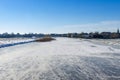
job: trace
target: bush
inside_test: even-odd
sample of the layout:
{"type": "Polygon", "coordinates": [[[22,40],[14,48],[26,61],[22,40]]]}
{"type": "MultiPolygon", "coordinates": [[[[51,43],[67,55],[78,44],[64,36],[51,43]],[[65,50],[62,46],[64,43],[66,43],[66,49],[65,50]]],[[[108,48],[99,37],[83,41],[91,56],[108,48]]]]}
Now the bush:
{"type": "Polygon", "coordinates": [[[41,38],[34,41],[39,42],[48,42],[56,39],[52,38],[53,37],[43,37],[45,38],[41,38]]]}

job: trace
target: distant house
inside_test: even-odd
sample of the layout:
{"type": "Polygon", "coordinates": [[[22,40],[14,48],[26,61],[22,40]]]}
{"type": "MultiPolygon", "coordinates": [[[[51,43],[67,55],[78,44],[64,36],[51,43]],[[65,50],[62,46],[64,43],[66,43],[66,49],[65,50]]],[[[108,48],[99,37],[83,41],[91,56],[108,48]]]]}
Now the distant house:
{"type": "Polygon", "coordinates": [[[118,28],[116,33],[114,32],[115,33],[111,33],[111,37],[112,39],[116,38],[120,38],[120,35],[119,30],[118,28]]]}
{"type": "Polygon", "coordinates": [[[61,37],[68,37],[68,34],[62,34],[61,37]]]}
{"type": "Polygon", "coordinates": [[[89,38],[89,34],[87,33],[81,33],[81,37],[84,38],[89,38]]]}
{"type": "Polygon", "coordinates": [[[99,35],[103,35],[101,36],[105,39],[107,39],[111,37],[111,32],[103,32],[99,35]]]}
{"type": "Polygon", "coordinates": [[[74,38],[78,38],[78,34],[76,33],[69,33],[68,32],[67,37],[74,38]]]}
{"type": "Polygon", "coordinates": [[[111,33],[111,36],[109,36],[113,39],[118,38],[120,38],[120,35],[117,33],[111,33]]]}
{"type": "Polygon", "coordinates": [[[72,37],[72,33],[68,33],[67,36],[68,37],[72,38],[70,37],[72,37]]]}
{"type": "Polygon", "coordinates": [[[89,33],[89,38],[93,38],[94,34],[95,33],[90,32],[92,33],[89,33]]]}
{"type": "Polygon", "coordinates": [[[71,37],[77,38],[78,36],[78,34],[76,33],[72,33],[71,37]]]}

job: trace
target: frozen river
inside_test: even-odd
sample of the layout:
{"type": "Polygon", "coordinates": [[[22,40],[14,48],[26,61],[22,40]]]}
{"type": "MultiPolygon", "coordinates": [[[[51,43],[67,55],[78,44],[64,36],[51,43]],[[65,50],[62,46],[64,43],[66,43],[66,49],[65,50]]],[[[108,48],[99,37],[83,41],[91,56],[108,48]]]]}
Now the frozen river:
{"type": "Polygon", "coordinates": [[[86,40],[63,38],[57,38],[57,40],[56,41],[41,43],[34,42],[26,44],[19,45],[3,48],[0,49],[0,80],[120,80],[120,49],[114,48],[112,46],[95,44],[90,42],[91,41],[86,40]]]}

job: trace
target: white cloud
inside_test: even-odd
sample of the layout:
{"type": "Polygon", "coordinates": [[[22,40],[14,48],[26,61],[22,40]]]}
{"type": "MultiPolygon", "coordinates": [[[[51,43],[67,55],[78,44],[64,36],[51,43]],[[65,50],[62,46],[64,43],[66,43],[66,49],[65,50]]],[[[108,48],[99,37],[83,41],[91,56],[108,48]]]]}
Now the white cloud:
{"type": "Polygon", "coordinates": [[[100,31],[98,32],[107,31],[116,32],[117,28],[119,28],[120,30],[120,21],[103,21],[95,23],[82,24],[70,25],[66,25],[53,27],[47,28],[49,27],[43,27],[46,25],[32,24],[33,23],[29,24],[21,24],[23,23],[19,24],[15,23],[0,24],[0,33],[7,32],[15,32],[15,33],[19,32],[24,33],[35,32],[36,34],[36,32],[40,33],[38,32],[43,33],[62,33],[75,32],[79,32],[77,33],[82,32],[91,32],[100,31]]]}
{"type": "Polygon", "coordinates": [[[84,27],[82,28],[87,27],[100,27],[98,26],[105,27],[114,27],[112,26],[119,27],[120,25],[120,21],[101,21],[103,22],[93,23],[86,24],[74,25],[66,25],[63,27],[70,27],[68,28],[72,27],[76,28],[74,27],[80,27],[80,28],[84,27]]]}
{"type": "Polygon", "coordinates": [[[60,26],[62,27],[57,30],[59,30],[58,33],[59,31],[64,32],[92,32],[99,31],[100,32],[105,31],[109,31],[114,32],[118,29],[116,28],[120,28],[120,21],[100,21],[102,22],[94,23],[83,24],[73,25],[68,25],[60,26]]]}

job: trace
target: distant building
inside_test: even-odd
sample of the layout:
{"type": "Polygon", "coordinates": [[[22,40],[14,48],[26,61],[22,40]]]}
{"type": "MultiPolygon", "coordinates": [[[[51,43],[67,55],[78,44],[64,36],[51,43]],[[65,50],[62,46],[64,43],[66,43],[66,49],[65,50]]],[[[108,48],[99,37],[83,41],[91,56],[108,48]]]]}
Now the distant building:
{"type": "Polygon", "coordinates": [[[70,37],[72,37],[72,33],[68,33],[67,36],[68,37],[72,38],[70,37]]]}
{"type": "Polygon", "coordinates": [[[119,38],[119,34],[117,33],[111,33],[111,37],[112,39],[119,38]]]}
{"type": "Polygon", "coordinates": [[[94,34],[92,31],[90,34],[89,32],[89,37],[92,38],[93,38],[94,34]]]}
{"type": "Polygon", "coordinates": [[[101,35],[104,39],[107,39],[111,37],[111,32],[102,32],[101,35]]]}
{"type": "Polygon", "coordinates": [[[120,34],[119,31],[119,27],[117,30],[117,34],[120,34]]]}
{"type": "Polygon", "coordinates": [[[120,38],[120,35],[119,30],[118,28],[116,33],[111,33],[111,37],[112,39],[116,38],[120,38]]]}
{"type": "Polygon", "coordinates": [[[87,33],[81,33],[81,37],[84,38],[89,38],[89,34],[87,33]]]}
{"type": "Polygon", "coordinates": [[[76,33],[69,33],[68,32],[67,37],[74,38],[78,38],[78,34],[76,33]]]}

